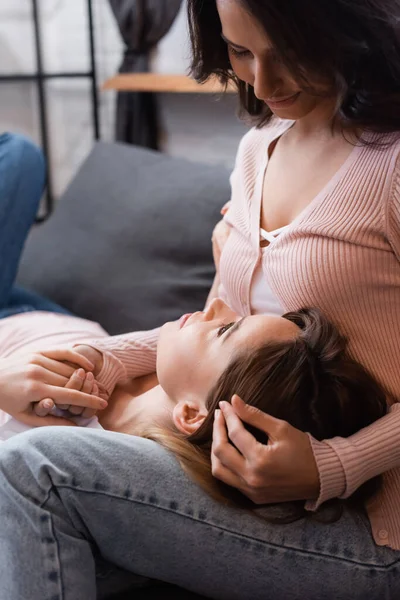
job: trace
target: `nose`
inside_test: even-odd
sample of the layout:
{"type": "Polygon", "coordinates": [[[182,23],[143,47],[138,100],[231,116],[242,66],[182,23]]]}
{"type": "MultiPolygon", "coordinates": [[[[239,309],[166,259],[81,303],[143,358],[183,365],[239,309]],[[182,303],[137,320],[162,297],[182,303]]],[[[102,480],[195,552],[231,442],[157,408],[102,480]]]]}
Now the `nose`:
{"type": "Polygon", "coordinates": [[[276,70],[276,64],[275,67],[270,63],[266,64],[265,62],[255,61],[254,67],[253,86],[255,95],[259,100],[264,101],[277,95],[278,90],[282,87],[282,80],[276,70]]]}
{"type": "Polygon", "coordinates": [[[204,313],[204,320],[210,321],[216,319],[222,319],[229,318],[236,319],[238,315],[233,311],[230,308],[223,300],[219,298],[215,298],[209,305],[204,313]]]}

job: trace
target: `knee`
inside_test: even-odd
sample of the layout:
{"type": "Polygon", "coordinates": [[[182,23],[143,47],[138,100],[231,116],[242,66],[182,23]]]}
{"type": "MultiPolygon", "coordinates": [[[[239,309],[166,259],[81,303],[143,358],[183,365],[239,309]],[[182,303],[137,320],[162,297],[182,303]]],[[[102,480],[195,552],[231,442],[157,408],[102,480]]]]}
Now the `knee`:
{"type": "Polygon", "coordinates": [[[40,148],[29,139],[20,134],[3,133],[5,134],[0,135],[0,150],[1,158],[9,163],[9,165],[15,168],[23,169],[25,173],[31,170],[37,173],[45,173],[45,162],[43,154],[40,148]]]}
{"type": "Polygon", "coordinates": [[[19,207],[29,205],[29,211],[36,211],[44,188],[46,172],[45,162],[42,151],[31,141],[22,135],[5,133],[0,136],[0,179],[2,182],[2,189],[7,193],[0,199],[3,206],[5,201],[12,202],[14,207],[19,207]]]}

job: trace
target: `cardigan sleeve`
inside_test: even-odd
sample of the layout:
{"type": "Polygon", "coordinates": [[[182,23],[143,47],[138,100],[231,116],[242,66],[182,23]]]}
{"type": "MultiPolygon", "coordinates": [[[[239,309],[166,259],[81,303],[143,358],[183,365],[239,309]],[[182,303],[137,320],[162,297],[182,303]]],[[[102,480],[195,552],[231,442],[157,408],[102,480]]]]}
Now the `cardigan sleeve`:
{"type": "Polygon", "coordinates": [[[149,331],[136,332],[115,336],[107,337],[80,342],[88,345],[100,351],[103,355],[103,367],[96,379],[106,390],[108,394],[111,394],[116,384],[127,379],[131,379],[156,372],[156,366],[157,346],[159,335],[160,327],[149,331]]]}
{"type": "MultiPolygon", "coordinates": [[[[308,501],[305,506],[309,510],[316,510],[324,501],[337,497],[344,499],[352,495],[356,489],[369,479],[392,469],[400,467],[400,403],[394,403],[386,416],[346,439],[338,437],[320,442],[309,436],[320,478],[320,493],[317,501],[308,501]]],[[[387,238],[398,260],[400,261],[400,160],[398,156],[391,183],[386,210],[386,224],[387,238]]]]}
{"type": "Polygon", "coordinates": [[[323,502],[336,497],[343,499],[350,497],[363,483],[374,477],[392,469],[400,467],[400,403],[395,403],[384,417],[348,438],[342,438],[338,437],[320,442],[309,436],[320,477],[320,493],[317,501],[308,501],[305,506],[309,510],[316,510],[323,502]]]}

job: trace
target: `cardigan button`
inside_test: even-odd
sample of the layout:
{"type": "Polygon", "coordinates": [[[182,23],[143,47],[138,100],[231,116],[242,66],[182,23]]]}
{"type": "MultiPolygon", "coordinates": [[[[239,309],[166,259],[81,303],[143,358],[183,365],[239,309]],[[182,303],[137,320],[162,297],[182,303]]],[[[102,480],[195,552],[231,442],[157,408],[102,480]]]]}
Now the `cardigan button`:
{"type": "Polygon", "coordinates": [[[388,535],[388,531],[384,529],[383,529],[378,532],[378,537],[382,540],[387,539],[388,535]]]}

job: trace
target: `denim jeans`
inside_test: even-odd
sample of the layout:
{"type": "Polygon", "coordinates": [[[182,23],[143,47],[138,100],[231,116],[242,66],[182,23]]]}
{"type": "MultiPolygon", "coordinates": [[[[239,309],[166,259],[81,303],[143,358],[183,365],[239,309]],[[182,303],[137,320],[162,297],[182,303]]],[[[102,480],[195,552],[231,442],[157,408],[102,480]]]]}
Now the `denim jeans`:
{"type": "MultiPolygon", "coordinates": [[[[131,584],[142,585],[152,578],[172,583],[212,598],[234,600],[397,600],[400,596],[400,552],[376,546],[372,538],[368,520],[364,515],[349,511],[335,524],[322,524],[309,518],[285,525],[271,525],[253,515],[217,504],[186,476],[173,457],[154,442],[122,434],[93,430],[49,427],[26,432],[9,440],[0,446],[0,600],[93,600],[131,584]]],[[[23,242],[35,215],[43,184],[44,168],[41,154],[22,138],[1,136],[0,141],[0,310],[3,316],[13,311],[41,309],[52,310],[46,300],[12,288],[23,242]],[[12,165],[27,168],[22,178],[12,176],[12,165]],[[14,149],[14,159],[3,153],[6,143],[14,149]]]]}
{"type": "Polygon", "coordinates": [[[54,303],[32,292],[14,286],[15,279],[21,254],[26,238],[35,218],[44,186],[46,170],[43,156],[40,150],[22,135],[0,134],[0,318],[27,311],[42,310],[63,313],[67,311],[54,303]]]}
{"type": "Polygon", "coordinates": [[[100,556],[119,570],[174,583],[208,597],[233,600],[397,600],[400,596],[400,552],[373,544],[368,519],[362,514],[347,510],[339,521],[327,525],[308,518],[287,525],[272,525],[243,511],[218,504],[187,478],[173,457],[154,442],[127,435],[104,431],[48,427],[30,431],[10,439],[0,447],[0,600],[96,600],[96,557],[100,556]]]}

